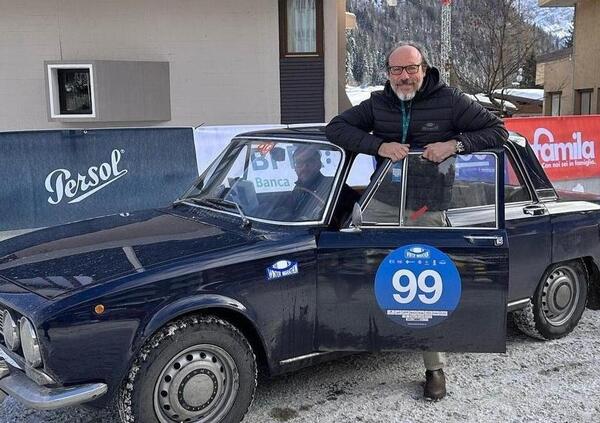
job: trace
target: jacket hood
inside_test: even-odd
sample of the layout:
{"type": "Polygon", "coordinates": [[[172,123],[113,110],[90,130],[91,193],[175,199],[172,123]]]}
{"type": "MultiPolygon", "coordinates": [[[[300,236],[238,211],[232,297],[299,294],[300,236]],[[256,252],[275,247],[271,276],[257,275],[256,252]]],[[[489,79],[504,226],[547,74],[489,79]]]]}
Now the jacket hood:
{"type": "Polygon", "coordinates": [[[10,239],[0,243],[0,276],[10,280],[22,287],[48,298],[53,298],[64,293],[106,280],[139,272],[174,259],[239,245],[251,241],[253,235],[240,231],[229,231],[211,224],[170,214],[157,210],[150,210],[141,212],[103,217],[45,229],[10,239]]]}
{"type": "MultiPolygon", "coordinates": [[[[421,89],[418,90],[413,101],[417,101],[421,98],[425,98],[447,85],[443,82],[442,82],[440,78],[440,74],[438,69],[434,67],[428,67],[421,89]]],[[[384,94],[392,99],[393,101],[398,102],[400,101],[395,93],[392,88],[389,79],[385,85],[384,90],[384,94]]]]}

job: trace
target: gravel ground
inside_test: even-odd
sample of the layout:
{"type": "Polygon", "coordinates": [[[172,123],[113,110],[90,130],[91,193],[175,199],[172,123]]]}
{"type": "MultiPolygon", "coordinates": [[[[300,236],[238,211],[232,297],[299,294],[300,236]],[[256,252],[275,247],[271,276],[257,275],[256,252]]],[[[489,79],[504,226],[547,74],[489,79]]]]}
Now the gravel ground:
{"type": "MultiPolygon", "coordinates": [[[[303,423],[363,422],[368,423],[437,421],[452,422],[473,422],[490,421],[513,422],[600,422],[600,355],[596,352],[600,347],[600,311],[586,311],[578,327],[572,334],[560,340],[543,342],[531,339],[517,331],[509,322],[506,354],[450,354],[447,368],[448,396],[440,402],[430,403],[421,400],[423,373],[420,353],[360,354],[299,371],[285,376],[260,381],[255,401],[245,421],[249,423],[280,422],[303,423]]],[[[72,422],[118,423],[117,415],[110,410],[97,411],[81,408],[76,408],[55,412],[35,412],[24,408],[9,397],[0,408],[0,422],[21,423],[72,422]]]]}

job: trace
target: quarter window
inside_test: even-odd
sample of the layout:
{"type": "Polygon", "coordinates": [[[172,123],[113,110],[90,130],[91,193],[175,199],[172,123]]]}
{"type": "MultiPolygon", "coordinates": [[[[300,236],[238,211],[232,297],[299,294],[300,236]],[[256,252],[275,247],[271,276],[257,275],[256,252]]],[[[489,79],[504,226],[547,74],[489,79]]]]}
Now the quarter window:
{"type": "Polygon", "coordinates": [[[531,196],[522,178],[521,174],[517,171],[515,169],[512,157],[508,154],[505,154],[505,167],[504,180],[505,202],[506,204],[511,203],[531,201],[531,196]]]}

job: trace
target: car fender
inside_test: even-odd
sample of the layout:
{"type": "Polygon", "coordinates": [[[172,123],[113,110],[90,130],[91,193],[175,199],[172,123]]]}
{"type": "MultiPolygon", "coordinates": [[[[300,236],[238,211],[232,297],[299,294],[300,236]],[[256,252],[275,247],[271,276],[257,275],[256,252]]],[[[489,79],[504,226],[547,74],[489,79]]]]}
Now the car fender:
{"type": "MultiPolygon", "coordinates": [[[[132,346],[135,355],[146,341],[158,330],[169,322],[181,317],[189,314],[211,310],[219,310],[216,314],[221,315],[223,311],[230,315],[236,316],[236,320],[242,319],[253,330],[260,345],[265,354],[270,367],[270,352],[266,347],[266,345],[256,323],[256,313],[237,300],[223,295],[207,293],[178,299],[178,300],[168,304],[158,310],[141,328],[138,332],[132,346]]],[[[244,333],[243,327],[238,329],[244,333]]],[[[235,325],[236,321],[230,322],[235,325]]]]}

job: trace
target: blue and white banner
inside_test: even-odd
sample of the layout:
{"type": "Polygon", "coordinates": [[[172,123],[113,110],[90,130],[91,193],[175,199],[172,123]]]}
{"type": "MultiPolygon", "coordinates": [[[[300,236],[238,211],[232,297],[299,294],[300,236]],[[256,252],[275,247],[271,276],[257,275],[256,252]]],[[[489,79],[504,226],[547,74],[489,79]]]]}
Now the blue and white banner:
{"type": "Polygon", "coordinates": [[[197,177],[193,132],[192,128],[125,128],[121,129],[57,130],[10,132],[0,133],[0,231],[45,227],[115,213],[163,206],[167,205],[183,193],[197,177]]]}

